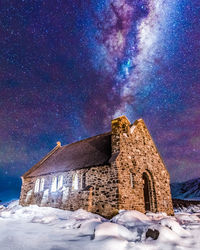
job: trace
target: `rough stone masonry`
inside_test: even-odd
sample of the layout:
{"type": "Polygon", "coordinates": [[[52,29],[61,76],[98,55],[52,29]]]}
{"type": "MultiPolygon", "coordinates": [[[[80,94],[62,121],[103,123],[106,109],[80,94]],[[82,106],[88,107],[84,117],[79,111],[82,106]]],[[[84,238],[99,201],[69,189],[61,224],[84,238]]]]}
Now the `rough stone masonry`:
{"type": "Polygon", "coordinates": [[[136,210],[144,213],[148,211],[157,212],[165,212],[169,215],[173,215],[173,211],[172,200],[170,190],[170,176],[143,120],[141,119],[135,121],[132,125],[125,116],[122,116],[111,121],[111,132],[103,134],[64,146],[58,143],[56,147],[40,161],[22,176],[22,185],[20,199],[20,204],[24,206],[31,204],[36,204],[40,206],[48,206],[70,210],[74,210],[82,208],[109,218],[118,213],[119,209],[136,210]]]}

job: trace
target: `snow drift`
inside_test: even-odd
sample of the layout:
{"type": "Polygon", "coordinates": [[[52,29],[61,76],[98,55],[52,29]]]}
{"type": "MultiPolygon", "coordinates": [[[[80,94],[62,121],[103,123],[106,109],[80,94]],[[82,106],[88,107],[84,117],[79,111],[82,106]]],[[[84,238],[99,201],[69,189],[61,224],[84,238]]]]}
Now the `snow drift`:
{"type": "Polygon", "coordinates": [[[26,207],[21,207],[16,200],[6,207],[0,206],[0,250],[25,250],[30,249],[59,250],[63,249],[72,250],[77,249],[88,250],[101,249],[105,250],[138,249],[200,249],[200,241],[199,237],[200,229],[200,207],[196,206],[192,211],[176,211],[175,217],[170,217],[165,214],[157,214],[149,213],[145,215],[137,211],[120,211],[119,214],[112,218],[110,221],[98,215],[87,212],[81,209],[74,212],[47,207],[40,207],[33,205],[26,207]],[[156,241],[153,234],[157,234],[156,241]]]}

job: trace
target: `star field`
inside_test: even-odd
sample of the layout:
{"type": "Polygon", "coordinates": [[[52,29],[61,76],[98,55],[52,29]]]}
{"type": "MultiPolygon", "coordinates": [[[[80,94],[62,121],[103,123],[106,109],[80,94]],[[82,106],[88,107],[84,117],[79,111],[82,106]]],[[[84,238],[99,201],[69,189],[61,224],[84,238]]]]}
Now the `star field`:
{"type": "Polygon", "coordinates": [[[125,114],[131,122],[141,117],[144,119],[154,139],[170,173],[172,181],[182,181],[200,176],[200,97],[200,5],[199,1],[141,0],[80,0],[72,1],[50,0],[19,0],[13,1],[5,0],[0,3],[0,96],[0,191],[5,189],[18,191],[20,186],[19,177],[56,145],[58,140],[65,144],[110,130],[110,119],[125,114]]]}

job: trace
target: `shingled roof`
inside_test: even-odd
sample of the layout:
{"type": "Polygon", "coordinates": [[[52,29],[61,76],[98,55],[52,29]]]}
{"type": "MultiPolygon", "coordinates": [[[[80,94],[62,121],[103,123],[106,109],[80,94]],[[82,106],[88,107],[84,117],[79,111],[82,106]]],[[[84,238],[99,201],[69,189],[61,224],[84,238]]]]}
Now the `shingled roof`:
{"type": "Polygon", "coordinates": [[[46,156],[39,162],[35,165],[27,172],[22,177],[30,177],[44,175],[52,173],[61,172],[78,169],[85,168],[92,166],[96,166],[108,164],[111,156],[111,132],[107,133],[96,136],[83,140],[67,145],[63,146],[59,146],[59,145],[55,148],[46,156]]]}

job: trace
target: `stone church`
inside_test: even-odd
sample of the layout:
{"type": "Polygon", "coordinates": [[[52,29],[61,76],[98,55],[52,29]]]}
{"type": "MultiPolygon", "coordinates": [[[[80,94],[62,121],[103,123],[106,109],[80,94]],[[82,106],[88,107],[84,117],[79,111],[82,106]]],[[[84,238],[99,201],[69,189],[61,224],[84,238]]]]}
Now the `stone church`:
{"type": "Polygon", "coordinates": [[[172,200],[170,190],[170,176],[143,120],[140,119],[131,124],[125,115],[111,121],[111,132],[106,133],[83,140],[67,145],[62,146],[59,141],[56,147],[51,151],[41,160],[22,176],[22,185],[20,199],[20,204],[24,206],[31,204],[36,204],[40,206],[49,206],[69,210],[75,210],[81,208],[99,214],[108,218],[116,214],[120,209],[133,210],[137,210],[144,213],[148,211],[157,212],[165,212],[169,215],[173,214],[172,200]]]}

